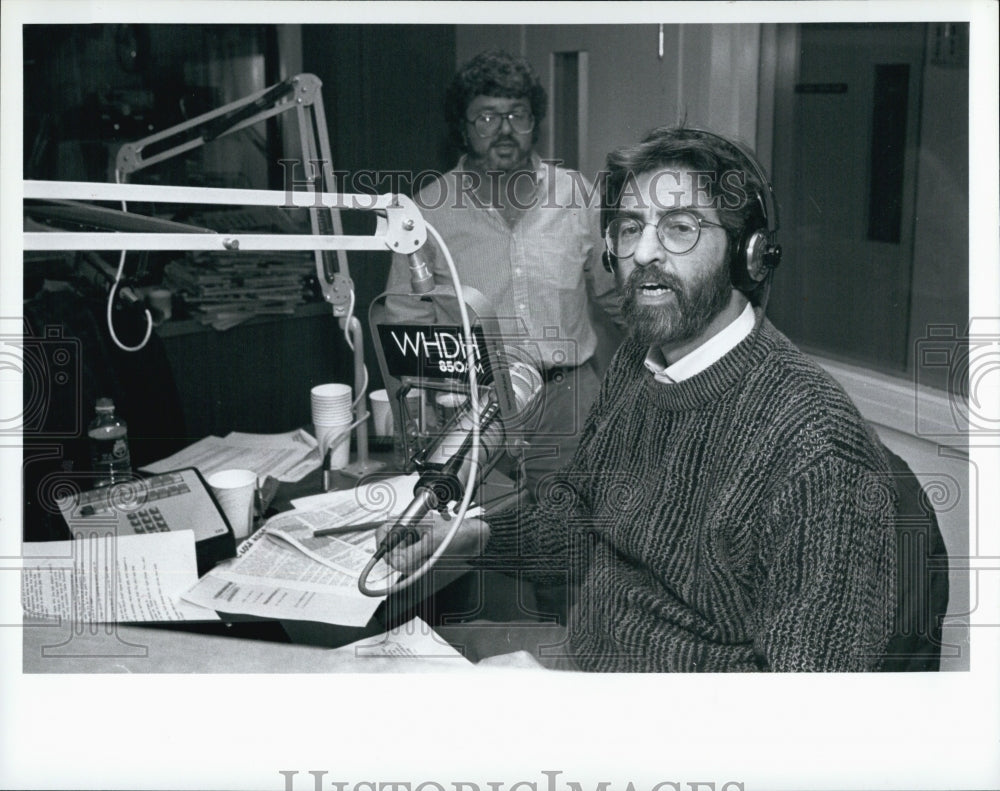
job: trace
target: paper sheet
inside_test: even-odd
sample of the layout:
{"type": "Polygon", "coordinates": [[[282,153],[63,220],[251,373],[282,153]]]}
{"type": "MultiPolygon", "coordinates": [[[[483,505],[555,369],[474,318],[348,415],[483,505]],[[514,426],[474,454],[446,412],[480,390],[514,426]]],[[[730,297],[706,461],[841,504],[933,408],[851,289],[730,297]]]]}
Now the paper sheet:
{"type": "MultiPolygon", "coordinates": [[[[357,587],[358,576],[375,552],[375,532],[370,531],[314,539],[313,532],[321,528],[375,521],[401,512],[409,503],[412,496],[413,479],[396,476],[353,489],[307,498],[313,508],[295,509],[275,516],[240,546],[237,558],[213,569],[183,596],[193,603],[231,613],[322,622],[350,626],[365,626],[383,599],[362,594],[357,587]],[[393,492],[406,492],[406,496],[389,496],[393,492]]],[[[381,562],[373,568],[369,581],[373,587],[384,587],[399,578],[397,573],[381,562]]]]}
{"type": "MultiPolygon", "coordinates": [[[[357,579],[375,552],[375,530],[313,538],[315,529],[387,520],[401,514],[411,502],[417,475],[380,477],[352,489],[326,493],[294,501],[296,508],[273,517],[238,547],[237,558],[215,567],[183,595],[191,603],[225,612],[281,619],[304,620],[348,626],[365,626],[384,597],[371,597],[359,592],[357,579]]],[[[374,566],[368,580],[370,587],[385,588],[398,579],[398,573],[381,561],[374,566]]],[[[479,510],[470,509],[469,516],[479,510]]]]}
{"type": "Polygon", "coordinates": [[[397,658],[409,658],[454,659],[456,666],[466,668],[475,667],[470,661],[442,638],[425,622],[419,618],[415,618],[385,633],[363,639],[349,645],[343,646],[332,650],[338,653],[349,654],[357,659],[390,657],[397,658]]]}
{"type": "Polygon", "coordinates": [[[284,434],[261,435],[232,432],[224,438],[209,436],[166,458],[145,466],[144,470],[157,473],[190,467],[195,467],[206,477],[214,472],[229,468],[253,469],[261,479],[269,475],[283,481],[292,482],[300,480],[321,464],[318,447],[315,439],[302,429],[284,434]]]}
{"type": "MultiPolygon", "coordinates": [[[[327,542],[326,564],[318,562],[283,539],[264,533],[251,548],[229,564],[213,569],[183,596],[192,603],[226,612],[281,619],[304,620],[351,626],[365,626],[383,599],[362,595],[357,587],[357,575],[374,552],[374,538],[370,535],[354,538],[365,545],[357,547],[352,541],[336,538],[311,540],[327,542]]],[[[372,582],[384,579],[389,571],[380,563],[372,574],[372,582]]]]}
{"type": "Polygon", "coordinates": [[[32,620],[66,619],[82,623],[173,621],[219,619],[216,613],[182,600],[181,596],[197,579],[194,533],[190,529],[137,535],[98,536],[72,541],[23,543],[22,604],[25,617],[32,620]]]}

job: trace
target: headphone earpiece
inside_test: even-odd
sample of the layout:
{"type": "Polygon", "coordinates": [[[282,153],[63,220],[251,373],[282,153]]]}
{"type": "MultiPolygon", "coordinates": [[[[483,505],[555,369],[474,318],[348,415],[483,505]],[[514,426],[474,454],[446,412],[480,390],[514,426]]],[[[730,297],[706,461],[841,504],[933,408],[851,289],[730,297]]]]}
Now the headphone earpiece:
{"type": "Polygon", "coordinates": [[[716,139],[729,146],[739,154],[760,186],[754,193],[758,204],[757,221],[745,230],[730,259],[731,280],[734,287],[745,292],[753,291],[767,279],[771,271],[779,265],[781,258],[781,247],[773,242],[778,228],[778,213],[772,186],[762,166],[748,147],[737,141],[728,139],[706,130],[694,129],[699,133],[716,139]]]}
{"type": "Polygon", "coordinates": [[[759,228],[746,233],[736,246],[730,259],[731,280],[734,287],[745,292],[753,291],[767,278],[771,271],[779,265],[781,257],[781,249],[779,245],[773,244],[769,233],[759,228]]]}
{"type": "Polygon", "coordinates": [[[617,268],[617,258],[611,254],[609,250],[605,246],[605,248],[602,254],[602,262],[605,269],[608,273],[614,274],[617,268]]]}

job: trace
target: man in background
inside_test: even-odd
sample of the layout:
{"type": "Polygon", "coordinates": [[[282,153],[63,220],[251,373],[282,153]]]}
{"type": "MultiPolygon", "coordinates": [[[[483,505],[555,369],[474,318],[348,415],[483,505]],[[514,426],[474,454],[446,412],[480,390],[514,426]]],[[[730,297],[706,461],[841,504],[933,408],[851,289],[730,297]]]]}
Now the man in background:
{"type": "MultiPolygon", "coordinates": [[[[580,173],[542,162],[534,149],[546,110],[546,93],[529,61],[498,51],[487,51],[473,58],[459,69],[446,93],[445,115],[455,141],[464,153],[453,170],[423,186],[414,198],[428,223],[441,234],[454,260],[462,287],[479,290],[498,317],[505,340],[540,371],[544,384],[539,401],[540,410],[522,436],[530,446],[524,451],[527,492],[532,498],[544,477],[569,462],[575,450],[583,418],[599,389],[598,330],[602,314],[618,317],[618,300],[613,277],[600,266],[599,213],[592,186],[580,173]]],[[[458,315],[444,304],[390,296],[386,302],[386,321],[459,324],[458,315]]],[[[449,291],[453,283],[437,243],[430,237],[423,251],[438,288],[449,291]]],[[[396,255],[385,288],[391,294],[407,294],[411,288],[407,257],[396,255]]]]}

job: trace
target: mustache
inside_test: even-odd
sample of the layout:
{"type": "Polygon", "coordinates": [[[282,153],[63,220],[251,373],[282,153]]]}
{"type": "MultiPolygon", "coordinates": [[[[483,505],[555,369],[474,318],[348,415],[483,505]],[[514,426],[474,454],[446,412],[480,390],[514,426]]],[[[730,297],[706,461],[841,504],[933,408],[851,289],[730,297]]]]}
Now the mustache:
{"type": "Polygon", "coordinates": [[[643,285],[654,285],[672,289],[679,299],[684,297],[684,287],[680,279],[670,273],[664,272],[654,267],[649,267],[645,269],[636,268],[629,275],[624,285],[625,297],[633,297],[643,285]]]}

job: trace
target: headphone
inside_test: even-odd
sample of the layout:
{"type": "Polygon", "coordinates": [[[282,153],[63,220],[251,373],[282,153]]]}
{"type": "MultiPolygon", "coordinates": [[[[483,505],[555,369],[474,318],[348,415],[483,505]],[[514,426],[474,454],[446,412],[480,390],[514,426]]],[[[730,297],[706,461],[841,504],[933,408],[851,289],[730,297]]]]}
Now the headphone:
{"type": "MultiPolygon", "coordinates": [[[[732,247],[729,260],[731,280],[734,287],[743,292],[752,292],[765,281],[772,270],[779,265],[782,253],[780,245],[775,244],[775,234],[778,228],[778,214],[772,186],[759,162],[747,146],[703,129],[687,127],[677,131],[690,132],[717,141],[736,152],[762,187],[754,191],[760,211],[752,213],[750,221],[732,247]]],[[[602,237],[605,233],[614,207],[607,204],[607,196],[605,191],[602,208],[602,237]]],[[[605,246],[602,261],[606,270],[613,273],[617,267],[617,260],[605,246]]]]}

